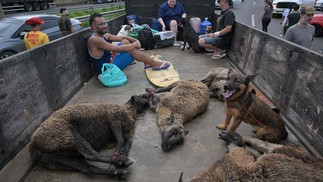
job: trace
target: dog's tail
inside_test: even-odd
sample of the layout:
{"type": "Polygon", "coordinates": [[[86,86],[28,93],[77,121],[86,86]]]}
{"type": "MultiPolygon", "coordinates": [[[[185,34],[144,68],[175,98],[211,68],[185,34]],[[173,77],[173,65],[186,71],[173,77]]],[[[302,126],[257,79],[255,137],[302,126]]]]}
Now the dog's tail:
{"type": "Polygon", "coordinates": [[[180,177],[178,181],[179,182],[183,182],[183,177],[182,179],[183,175],[183,172],[181,172],[180,177]]]}

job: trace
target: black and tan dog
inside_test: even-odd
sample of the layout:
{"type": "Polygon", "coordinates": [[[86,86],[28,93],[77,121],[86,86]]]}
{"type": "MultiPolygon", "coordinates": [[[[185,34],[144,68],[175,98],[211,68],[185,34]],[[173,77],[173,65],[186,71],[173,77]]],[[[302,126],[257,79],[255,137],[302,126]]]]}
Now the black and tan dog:
{"type": "Polygon", "coordinates": [[[256,96],[255,94],[248,91],[248,87],[250,82],[256,75],[252,75],[244,76],[236,74],[232,74],[227,81],[224,86],[224,93],[225,103],[227,110],[226,118],[223,123],[217,126],[217,128],[222,129],[226,129],[230,123],[232,116],[234,120],[229,130],[234,131],[238,128],[241,122],[243,121],[251,125],[255,128],[255,137],[261,139],[271,142],[277,143],[287,138],[288,133],[287,132],[283,121],[279,114],[273,110],[256,96]]]}
{"type": "Polygon", "coordinates": [[[199,36],[199,34],[195,32],[195,31],[191,25],[188,19],[186,18],[181,18],[179,24],[179,26],[183,28],[183,34],[184,44],[182,50],[183,51],[185,50],[186,42],[189,44],[189,48],[193,48],[191,49],[195,52],[193,53],[204,53],[209,52],[205,50],[205,48],[200,46],[198,42],[199,36]]]}

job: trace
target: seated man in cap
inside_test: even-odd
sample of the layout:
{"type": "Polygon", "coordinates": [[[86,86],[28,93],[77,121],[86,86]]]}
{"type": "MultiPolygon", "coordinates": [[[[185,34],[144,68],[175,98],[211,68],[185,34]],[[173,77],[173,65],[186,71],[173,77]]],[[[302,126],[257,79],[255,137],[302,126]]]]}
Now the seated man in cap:
{"type": "Polygon", "coordinates": [[[314,15],[314,9],[312,6],[308,6],[305,8],[301,7],[301,13],[299,22],[289,28],[288,29],[285,35],[285,39],[299,45],[307,48],[311,48],[311,46],[315,33],[315,27],[312,25],[310,23],[314,15]]]}
{"type": "Polygon", "coordinates": [[[61,8],[60,11],[61,15],[62,14],[58,21],[58,23],[61,33],[62,31],[63,36],[65,36],[74,32],[70,19],[68,17],[68,12],[66,8],[61,8]]]}
{"type": "Polygon", "coordinates": [[[37,17],[33,17],[25,21],[26,25],[31,25],[32,29],[31,31],[24,36],[24,41],[27,49],[31,49],[38,46],[49,42],[49,38],[48,38],[47,34],[44,33],[40,31],[41,27],[41,26],[44,22],[44,20],[40,19],[37,17]]]}

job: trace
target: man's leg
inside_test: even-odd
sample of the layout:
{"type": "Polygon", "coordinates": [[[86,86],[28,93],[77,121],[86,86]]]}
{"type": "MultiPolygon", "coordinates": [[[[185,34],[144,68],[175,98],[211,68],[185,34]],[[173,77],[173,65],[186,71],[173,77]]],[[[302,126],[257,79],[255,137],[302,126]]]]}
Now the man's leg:
{"type": "Polygon", "coordinates": [[[225,54],[226,50],[227,49],[220,48],[223,47],[222,43],[220,39],[221,38],[214,38],[206,37],[204,38],[200,38],[198,41],[199,45],[208,49],[213,49],[214,51],[214,53],[212,57],[221,55],[225,54]]]}
{"type": "MultiPolygon", "coordinates": [[[[163,68],[165,69],[169,67],[171,65],[167,62],[163,61],[157,61],[150,57],[146,54],[138,49],[132,49],[134,50],[130,51],[129,52],[134,59],[140,62],[142,62],[144,63],[146,67],[159,68],[163,68]]],[[[129,41],[124,39],[121,42],[123,45],[131,43],[129,41]]]]}

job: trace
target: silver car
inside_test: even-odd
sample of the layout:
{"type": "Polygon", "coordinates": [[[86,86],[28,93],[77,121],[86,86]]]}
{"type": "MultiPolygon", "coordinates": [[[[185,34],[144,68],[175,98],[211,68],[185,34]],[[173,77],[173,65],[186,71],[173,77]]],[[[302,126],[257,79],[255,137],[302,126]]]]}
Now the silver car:
{"type": "MultiPolygon", "coordinates": [[[[15,16],[6,18],[0,21],[0,59],[2,59],[23,51],[27,49],[26,48],[23,39],[24,35],[30,31],[32,26],[24,24],[26,20],[32,17],[39,17],[45,21],[40,30],[45,33],[49,36],[50,41],[60,38],[62,34],[59,29],[58,24],[58,19],[61,17],[54,15],[23,15],[21,16],[15,16]]],[[[71,18],[72,25],[74,30],[79,31],[83,29],[82,24],[79,20],[71,18]]]]}

